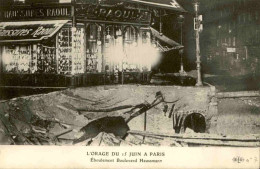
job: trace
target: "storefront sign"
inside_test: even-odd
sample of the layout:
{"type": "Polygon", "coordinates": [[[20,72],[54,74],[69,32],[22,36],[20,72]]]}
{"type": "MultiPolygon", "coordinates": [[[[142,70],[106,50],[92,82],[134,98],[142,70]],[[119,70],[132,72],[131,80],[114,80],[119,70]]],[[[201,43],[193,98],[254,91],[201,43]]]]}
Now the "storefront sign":
{"type": "Polygon", "coordinates": [[[37,40],[41,40],[44,38],[50,37],[57,32],[66,21],[60,20],[62,21],[57,21],[53,20],[55,21],[38,21],[18,22],[2,22],[0,25],[0,42],[9,41],[16,41],[37,40]]]}
{"type": "Polygon", "coordinates": [[[235,53],[236,52],[236,48],[227,48],[227,52],[230,53],[235,53]]]}
{"type": "Polygon", "coordinates": [[[111,21],[130,22],[149,23],[151,18],[151,12],[142,10],[125,8],[125,7],[121,5],[122,6],[106,6],[87,4],[81,5],[76,7],[76,15],[77,17],[81,17],[87,19],[100,20],[107,21],[111,21]]]}
{"type": "Polygon", "coordinates": [[[7,9],[2,10],[0,15],[0,19],[5,21],[10,20],[30,19],[41,18],[49,18],[66,17],[70,17],[71,15],[71,7],[69,6],[64,6],[62,7],[37,7],[31,8],[33,7],[28,8],[24,7],[23,8],[7,9]]]}

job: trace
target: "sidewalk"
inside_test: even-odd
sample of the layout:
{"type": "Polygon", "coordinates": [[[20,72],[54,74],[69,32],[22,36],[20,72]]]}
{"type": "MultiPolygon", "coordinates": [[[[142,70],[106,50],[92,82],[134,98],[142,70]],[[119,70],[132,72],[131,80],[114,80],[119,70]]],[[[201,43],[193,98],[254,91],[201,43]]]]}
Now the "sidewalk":
{"type": "Polygon", "coordinates": [[[260,88],[260,79],[256,77],[255,78],[250,75],[240,76],[236,76],[221,75],[217,76],[211,76],[204,77],[203,81],[212,85],[215,86],[218,91],[225,92],[230,91],[228,92],[235,91],[244,91],[259,90],[260,88]]]}

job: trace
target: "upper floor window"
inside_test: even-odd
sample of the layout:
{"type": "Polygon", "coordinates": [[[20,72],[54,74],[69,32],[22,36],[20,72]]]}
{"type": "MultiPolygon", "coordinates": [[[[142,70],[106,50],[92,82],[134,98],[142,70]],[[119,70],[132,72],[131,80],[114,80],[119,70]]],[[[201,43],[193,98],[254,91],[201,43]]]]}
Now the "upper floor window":
{"type": "Polygon", "coordinates": [[[236,46],[236,37],[233,37],[233,46],[236,46]]]}
{"type": "Polygon", "coordinates": [[[241,23],[241,15],[239,15],[238,18],[238,23],[241,23]]]}
{"type": "Polygon", "coordinates": [[[252,19],[251,13],[248,13],[248,20],[251,21],[252,19]]]}
{"type": "Polygon", "coordinates": [[[256,30],[256,42],[259,43],[260,41],[260,30],[256,30]]]}
{"type": "Polygon", "coordinates": [[[32,4],[32,3],[35,4],[39,3],[40,4],[53,3],[59,3],[60,0],[25,0],[25,3],[32,4]]]}
{"type": "Polygon", "coordinates": [[[73,1],[71,0],[59,0],[59,3],[71,3],[73,1]]]}
{"type": "Polygon", "coordinates": [[[232,40],[230,36],[228,39],[228,46],[232,46],[232,40]]]}
{"type": "Polygon", "coordinates": [[[14,0],[15,3],[25,3],[25,0],[14,0]]]}
{"type": "Polygon", "coordinates": [[[246,14],[243,14],[243,21],[245,24],[246,20],[246,14]]]}

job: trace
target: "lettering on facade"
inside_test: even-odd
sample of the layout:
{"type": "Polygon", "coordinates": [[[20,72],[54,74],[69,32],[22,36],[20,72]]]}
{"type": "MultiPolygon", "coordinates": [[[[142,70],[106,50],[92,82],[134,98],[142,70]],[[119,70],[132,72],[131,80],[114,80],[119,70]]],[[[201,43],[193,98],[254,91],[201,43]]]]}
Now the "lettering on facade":
{"type": "Polygon", "coordinates": [[[19,40],[20,39],[38,39],[45,36],[49,36],[51,35],[57,30],[58,26],[53,25],[49,26],[45,26],[29,25],[27,27],[19,28],[20,27],[10,26],[5,27],[7,28],[1,29],[0,30],[0,40],[9,40],[11,36],[13,40],[15,39],[19,40]]]}
{"type": "Polygon", "coordinates": [[[151,18],[151,12],[143,10],[133,9],[129,9],[122,6],[105,6],[97,5],[85,4],[76,7],[76,16],[88,19],[102,20],[113,21],[130,22],[134,22],[149,23],[151,18]]]}
{"type": "Polygon", "coordinates": [[[42,7],[44,8],[40,8],[22,9],[11,9],[3,10],[0,16],[2,20],[9,20],[22,19],[38,18],[42,18],[61,17],[67,17],[71,16],[71,7],[42,7]]]}
{"type": "Polygon", "coordinates": [[[3,37],[8,36],[6,37],[20,36],[20,37],[28,35],[32,29],[22,29],[8,30],[1,30],[0,28],[0,37],[3,37]]]}

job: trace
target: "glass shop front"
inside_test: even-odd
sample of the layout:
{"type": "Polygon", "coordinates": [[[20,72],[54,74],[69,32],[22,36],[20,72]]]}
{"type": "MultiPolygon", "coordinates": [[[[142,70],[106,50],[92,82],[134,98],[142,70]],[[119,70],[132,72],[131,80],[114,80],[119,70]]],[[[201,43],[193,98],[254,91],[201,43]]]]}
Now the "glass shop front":
{"type": "MultiPolygon", "coordinates": [[[[23,12],[14,14],[11,10],[3,11],[4,22],[0,22],[0,47],[1,69],[1,86],[58,86],[81,85],[87,85],[134,82],[143,82],[148,79],[148,75],[151,70],[151,66],[157,62],[160,58],[160,53],[156,41],[156,37],[151,33],[150,25],[152,14],[147,8],[137,8],[137,6],[96,4],[77,4],[75,8],[76,24],[73,26],[71,19],[63,20],[55,20],[51,18],[50,20],[24,21],[27,9],[23,12]],[[23,21],[19,21],[19,17],[22,17],[23,21]],[[14,19],[16,21],[8,21],[14,19]]],[[[67,18],[71,16],[71,12],[61,8],[60,12],[55,8],[56,14],[49,12],[52,10],[36,8],[32,10],[30,16],[34,14],[34,19],[39,15],[65,15],[67,18]]]]}
{"type": "Polygon", "coordinates": [[[84,73],[85,63],[84,28],[79,26],[74,30],[72,28],[69,20],[53,20],[49,21],[5,22],[0,22],[1,30],[0,28],[1,46],[1,62],[2,60],[1,69],[2,75],[1,82],[8,86],[17,85],[58,86],[66,86],[69,80],[69,75],[84,73]],[[72,37],[72,31],[74,31],[74,34],[72,37]]]}

